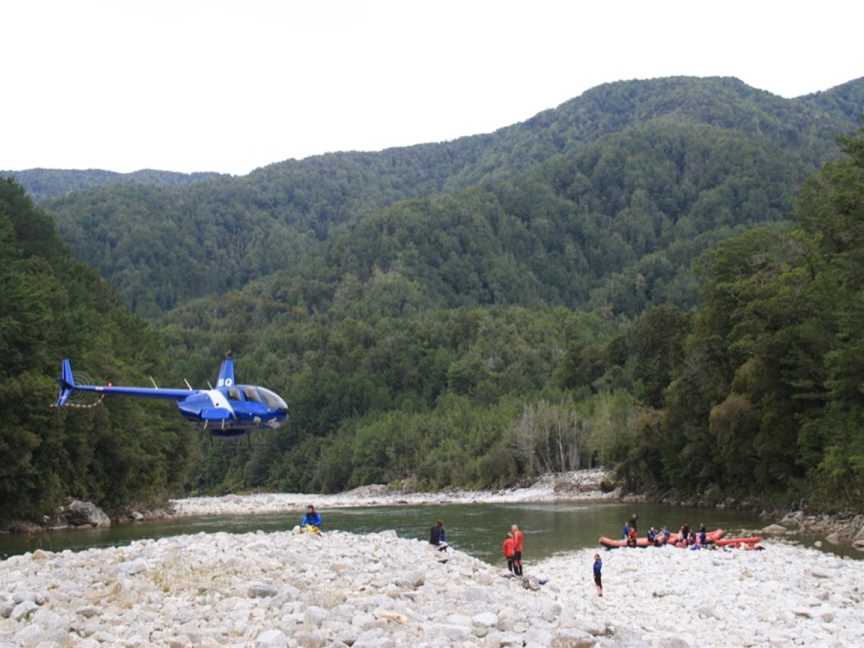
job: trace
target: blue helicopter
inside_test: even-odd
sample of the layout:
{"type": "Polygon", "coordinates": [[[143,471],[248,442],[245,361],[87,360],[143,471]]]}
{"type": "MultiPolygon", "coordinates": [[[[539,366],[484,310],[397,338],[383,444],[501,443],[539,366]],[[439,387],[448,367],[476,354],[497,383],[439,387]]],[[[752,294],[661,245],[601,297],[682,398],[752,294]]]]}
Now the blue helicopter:
{"type": "Polygon", "coordinates": [[[65,358],[61,364],[59,396],[54,404],[58,407],[66,406],[74,392],[86,392],[98,394],[102,397],[112,394],[147,398],[174,400],[181,414],[189,421],[201,425],[214,436],[227,437],[239,436],[254,430],[279,428],[288,420],[288,409],[284,400],[274,392],[259,386],[235,384],[233,360],[229,352],[221,364],[215,388],[195,390],[187,383],[188,389],[162,389],[154,384],[154,388],[79,384],[75,382],[70,360],[65,358]]]}

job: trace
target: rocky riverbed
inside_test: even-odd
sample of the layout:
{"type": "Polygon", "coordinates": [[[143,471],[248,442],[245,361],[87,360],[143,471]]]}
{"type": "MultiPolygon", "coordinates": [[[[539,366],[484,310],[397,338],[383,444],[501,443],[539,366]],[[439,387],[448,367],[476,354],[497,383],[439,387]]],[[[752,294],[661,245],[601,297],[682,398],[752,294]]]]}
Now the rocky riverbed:
{"type": "Polygon", "coordinates": [[[504,571],[457,551],[441,553],[421,541],[399,539],[391,532],[363,536],[333,531],[319,537],[289,532],[240,534],[202,534],[136,542],[131,546],[54,554],[40,551],[0,561],[0,647],[121,646],[351,646],[358,648],[373,646],[667,646],[864,645],[864,564],[777,542],[762,552],[685,551],[672,548],[603,552],[606,596],[597,598],[590,575],[593,550],[585,550],[526,566],[526,573],[550,578],[537,592],[503,576],[504,571]]]}
{"type": "Polygon", "coordinates": [[[180,516],[224,515],[241,515],[297,511],[312,503],[320,508],[404,505],[478,503],[506,503],[568,501],[613,499],[620,495],[618,491],[603,492],[602,486],[608,475],[603,469],[589,469],[560,474],[545,475],[530,487],[487,491],[450,490],[437,492],[405,492],[382,485],[365,486],[342,493],[327,495],[288,493],[268,493],[244,495],[228,495],[216,497],[195,497],[172,500],[173,514],[180,516]]]}
{"type": "Polygon", "coordinates": [[[761,531],[778,535],[796,535],[800,533],[806,533],[823,536],[826,542],[833,545],[850,545],[860,551],[864,551],[864,515],[850,513],[837,515],[815,514],[806,514],[802,511],[795,511],[787,514],[776,524],[770,525],[761,531]]]}

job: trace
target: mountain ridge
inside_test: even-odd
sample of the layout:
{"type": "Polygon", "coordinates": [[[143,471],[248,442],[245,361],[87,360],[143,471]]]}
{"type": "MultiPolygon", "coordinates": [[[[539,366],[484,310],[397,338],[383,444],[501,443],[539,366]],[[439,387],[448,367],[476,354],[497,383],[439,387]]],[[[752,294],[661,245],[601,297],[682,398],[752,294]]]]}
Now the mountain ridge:
{"type": "Polygon", "coordinates": [[[215,172],[202,172],[184,173],[146,168],[126,173],[93,168],[89,169],[60,169],[38,167],[22,170],[0,170],[0,177],[11,177],[21,184],[37,202],[60,197],[66,194],[104,186],[132,184],[163,186],[174,186],[204,181],[226,176],[215,172]]]}
{"type": "MultiPolygon", "coordinates": [[[[274,163],[246,175],[171,187],[135,185],[104,187],[67,195],[44,203],[57,218],[59,229],[78,255],[115,284],[136,312],[155,316],[191,298],[237,289],[247,282],[277,271],[295,272],[332,235],[333,229],[361,220],[400,201],[441,193],[454,193],[493,182],[507,182],[537,168],[558,156],[571,157],[600,140],[662,118],[680,124],[705,124],[753,140],[794,158],[801,168],[789,177],[789,196],[797,189],[797,180],[838,154],[835,136],[855,126],[841,114],[824,110],[811,100],[786,99],[753,88],[734,78],[670,77],[646,81],[617,82],[596,87],[554,109],[489,134],[470,136],[443,143],[391,148],[378,153],[342,152],[274,163]],[[180,282],[165,271],[185,259],[187,276],[180,282]]],[[[842,86],[843,93],[864,84],[861,80],[842,86]]]]}
{"type": "MultiPolygon", "coordinates": [[[[213,171],[203,171],[183,172],[164,169],[142,168],[127,173],[95,167],[83,168],[56,168],[40,167],[0,170],[0,175],[15,177],[36,200],[44,197],[28,188],[26,179],[22,180],[19,175],[32,173],[81,174],[94,173],[133,178],[137,176],[146,184],[145,176],[152,174],[187,176],[195,181],[215,177],[227,177],[242,178],[280,164],[295,163],[331,156],[374,154],[430,145],[444,145],[459,142],[469,138],[481,138],[540,120],[548,113],[553,113],[592,93],[605,91],[616,86],[665,81],[691,81],[695,80],[733,84],[784,101],[797,101],[819,105],[819,100],[839,96],[844,99],[864,93],[864,76],[823,90],[808,93],[787,99],[770,91],[752,87],[736,76],[711,76],[703,77],[684,75],[627,79],[603,83],[592,87],[575,97],[566,100],[554,107],[545,109],[521,121],[481,133],[460,136],[449,140],[432,140],[377,149],[340,149],[314,154],[300,158],[289,157],[257,167],[244,174],[236,174],[213,171]]],[[[848,118],[860,118],[862,111],[853,110],[843,115],[848,118]]],[[[71,190],[77,191],[91,187],[71,190]]]]}

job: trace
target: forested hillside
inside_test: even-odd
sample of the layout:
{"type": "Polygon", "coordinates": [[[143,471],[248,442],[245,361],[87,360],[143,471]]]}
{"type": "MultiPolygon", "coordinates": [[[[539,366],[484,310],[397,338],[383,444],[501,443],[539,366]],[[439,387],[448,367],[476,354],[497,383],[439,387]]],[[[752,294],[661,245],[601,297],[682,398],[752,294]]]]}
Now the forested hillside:
{"type": "Polygon", "coordinates": [[[179,309],[167,317],[165,330],[172,356],[189,359],[182,369],[196,376],[207,375],[206,359],[225,347],[239,350],[248,376],[288,393],[293,415],[289,433],[259,437],[253,446],[210,446],[194,486],[203,490],[252,487],[333,490],[375,482],[404,480],[418,487],[505,485],[547,471],[601,463],[617,467],[626,487],[718,502],[730,496],[758,495],[762,502],[807,503],[826,510],[860,509],[864,486],[864,353],[859,334],[864,324],[864,132],[843,143],[849,157],[832,163],[806,183],[789,224],[753,228],[721,242],[700,259],[702,304],[691,312],[666,304],[646,308],[636,319],[615,318],[605,309],[590,314],[563,308],[503,306],[426,309],[417,283],[379,272],[366,284],[341,285],[330,302],[311,306],[315,287],[268,284],[179,309]]]}
{"type": "MultiPolygon", "coordinates": [[[[805,176],[837,153],[834,137],[855,127],[849,110],[836,110],[831,90],[814,99],[787,100],[749,87],[734,78],[680,78],[612,83],[595,88],[557,108],[491,134],[371,153],[338,153],[271,165],[245,176],[172,188],[145,186],[108,187],[69,195],[46,203],[77,256],[95,267],[116,286],[133,311],[153,317],[194,297],[221,293],[281,270],[293,275],[310,266],[330,268],[331,257],[356,254],[342,242],[330,242],[336,234],[370,236],[371,219],[400,221],[425,215],[443,219],[442,236],[460,239],[446,230],[455,220],[469,228],[483,227],[484,247],[500,251],[498,287],[472,286],[460,303],[523,303],[525,291],[543,283],[542,302],[582,306],[593,288],[611,297],[639,278],[641,264],[655,274],[675,274],[652,254],[696,237],[718,241],[738,225],[780,217],[805,176]],[[576,289],[563,289],[561,276],[546,284],[561,258],[566,277],[590,264],[591,270],[576,289]],[[524,259],[506,257],[514,245],[522,249],[522,235],[546,257],[527,267],[524,259]],[[613,221],[621,224],[603,244],[606,250],[586,252],[613,221]],[[503,234],[494,228],[498,211],[506,222],[503,234]],[[512,287],[513,275],[530,274],[520,286],[512,287]],[[518,232],[508,225],[514,219],[521,220],[518,232]]],[[[431,293],[452,293],[447,272],[464,270],[420,255],[410,273],[430,275],[431,293]]],[[[357,261],[338,259],[340,267],[375,263],[375,251],[361,250],[357,261]]],[[[861,81],[840,89],[837,101],[844,105],[861,81]]],[[[692,277],[682,276],[677,283],[692,285],[692,277]]],[[[693,253],[683,251],[683,265],[693,253]]]]}
{"type": "Polygon", "coordinates": [[[21,184],[34,200],[40,201],[65,195],[71,193],[111,185],[129,185],[178,186],[215,178],[224,177],[217,173],[201,172],[187,174],[175,172],[146,169],[128,173],[120,173],[98,169],[80,170],[50,169],[37,168],[17,171],[0,171],[0,177],[11,177],[21,184]]]}
{"type": "Polygon", "coordinates": [[[844,119],[848,119],[856,123],[860,124],[864,118],[864,77],[837,86],[827,91],[814,93],[800,98],[802,102],[807,103],[817,108],[834,114],[844,119]]]}
{"type": "Polygon", "coordinates": [[[864,108],[864,79],[791,101],[753,89],[734,79],[674,78],[607,84],[525,122],[485,135],[373,153],[338,153],[271,165],[243,177],[221,177],[179,187],[131,184],[75,192],[43,203],[76,254],[108,279],[130,310],[151,320],[151,329],[123,310],[111,289],[68,256],[44,216],[7,182],[8,214],[45,226],[39,255],[48,287],[25,300],[14,291],[42,284],[21,278],[32,253],[18,230],[8,255],[3,349],[30,349],[3,379],[9,402],[39,387],[44,396],[16,422],[15,456],[3,496],[46,470],[50,480],[31,484],[35,512],[69,492],[113,503],[184,486],[194,493],[255,488],[332,491],[370,483],[401,481],[418,488],[507,486],[543,473],[602,463],[619,468],[622,481],[632,489],[719,498],[750,493],[781,501],[804,497],[824,508],[860,507],[864,469],[864,365],[856,334],[862,327],[862,135],[838,145],[837,135],[853,133],[864,108]],[[287,398],[291,425],[237,443],[202,439],[177,419],[142,420],[144,410],[120,398],[92,410],[47,415],[56,363],[65,355],[100,378],[134,382],[145,372],[174,383],[206,384],[226,349],[235,352],[239,380],[268,386],[287,398]],[[93,466],[117,451],[121,490],[106,488],[116,476],[93,466]],[[157,468],[138,481],[139,456],[157,468]]]}
{"type": "MultiPolygon", "coordinates": [[[[744,137],[706,126],[680,125],[663,121],[650,123],[583,148],[577,156],[558,156],[510,180],[489,181],[480,187],[399,202],[349,224],[334,227],[328,241],[297,255],[303,262],[245,287],[251,298],[264,293],[279,302],[319,313],[334,306],[339,314],[366,318],[370,310],[363,306],[362,294],[388,292],[390,302],[374,306],[398,316],[404,311],[479,305],[552,305],[605,307],[615,314],[636,315],[649,305],[669,302],[685,307],[694,305],[698,292],[690,263],[710,245],[756,223],[780,221],[792,211],[788,187],[798,185],[807,174],[803,163],[780,150],[754,145],[744,137]]],[[[209,312],[223,299],[219,296],[188,305],[209,312]]]]}
{"type": "Polygon", "coordinates": [[[7,179],[0,181],[0,425],[0,522],[16,518],[37,518],[50,512],[68,496],[91,499],[111,510],[132,502],[147,504],[177,490],[184,482],[193,446],[189,436],[169,424],[170,410],[129,401],[69,412],[49,407],[56,397],[59,362],[66,355],[104,382],[116,376],[143,378],[141,372],[160,373],[164,357],[156,334],[122,305],[113,290],[93,270],[74,260],[56,233],[52,219],[33,205],[20,186],[7,179]]]}
{"type": "Polygon", "coordinates": [[[623,459],[623,473],[632,488],[672,489],[685,493],[703,491],[716,501],[731,492],[759,493],[792,502],[799,496],[825,509],[861,508],[864,497],[864,322],[864,130],[843,143],[849,158],[831,163],[807,183],[799,198],[795,229],[756,228],[721,244],[704,259],[704,304],[692,316],[692,325],[671,335],[663,321],[652,327],[654,340],[661,336],[673,348],[674,365],[654,406],[659,409],[644,424],[623,459]]]}

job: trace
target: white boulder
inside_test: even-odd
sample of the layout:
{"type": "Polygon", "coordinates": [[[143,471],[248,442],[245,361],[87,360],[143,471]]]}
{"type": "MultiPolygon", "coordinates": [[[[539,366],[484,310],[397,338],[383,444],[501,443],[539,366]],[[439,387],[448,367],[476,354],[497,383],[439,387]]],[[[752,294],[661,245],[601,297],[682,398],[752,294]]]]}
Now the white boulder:
{"type": "Polygon", "coordinates": [[[473,633],[478,637],[485,637],[492,630],[496,628],[498,621],[498,617],[496,613],[487,611],[477,614],[472,617],[473,633]]]}
{"type": "Polygon", "coordinates": [[[316,606],[310,606],[305,610],[304,617],[305,623],[311,626],[320,626],[326,620],[328,615],[327,610],[316,606]]]}
{"type": "Polygon", "coordinates": [[[101,509],[91,502],[76,500],[72,500],[67,506],[62,509],[61,513],[69,525],[76,526],[107,527],[111,525],[110,519],[101,509]]]}
{"type": "Polygon", "coordinates": [[[13,621],[18,621],[22,619],[26,619],[30,614],[39,608],[37,604],[31,600],[24,600],[16,605],[10,613],[9,618],[13,621]]]}
{"type": "Polygon", "coordinates": [[[771,524],[761,529],[760,533],[764,535],[784,535],[787,531],[786,527],[779,524],[771,524]]]}
{"type": "Polygon", "coordinates": [[[597,639],[589,633],[583,630],[576,628],[561,628],[556,631],[551,644],[552,648],[590,648],[597,643],[597,639]]]}
{"type": "Polygon", "coordinates": [[[142,558],[136,558],[136,559],[119,564],[117,568],[117,572],[125,576],[132,576],[146,571],[149,567],[148,562],[142,558]]]}
{"type": "Polygon", "coordinates": [[[864,550],[864,526],[862,526],[855,536],[854,536],[852,540],[852,544],[855,548],[860,550],[864,550]]]}
{"type": "Polygon", "coordinates": [[[279,594],[279,590],[272,585],[258,583],[250,586],[248,590],[248,596],[251,598],[261,598],[274,597],[279,594]]]}
{"type": "Polygon", "coordinates": [[[274,629],[269,629],[258,634],[255,640],[255,648],[287,648],[289,644],[288,638],[282,630],[274,629]]]}

